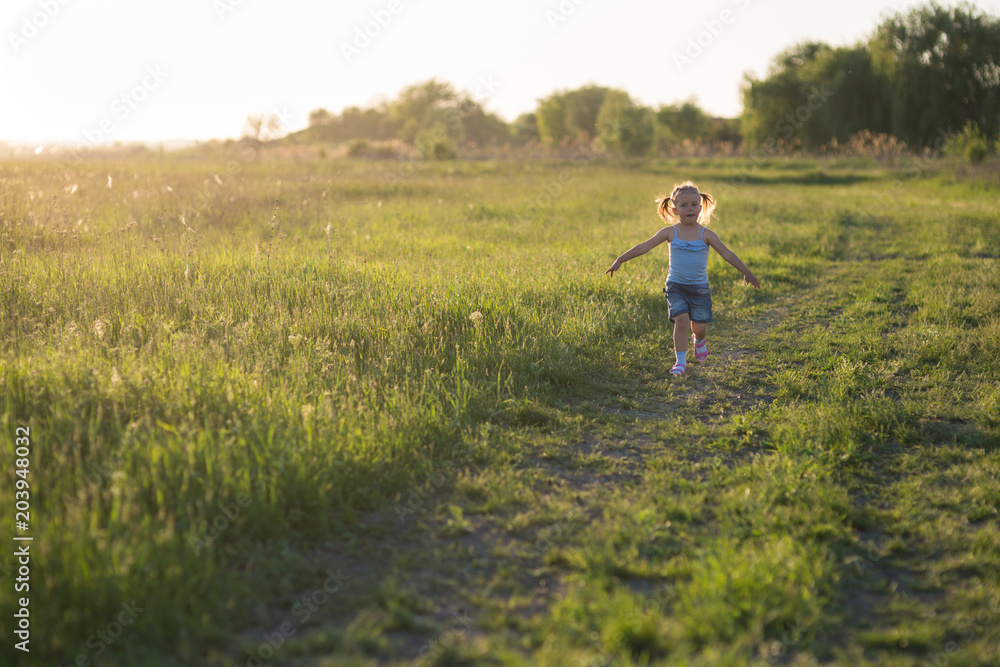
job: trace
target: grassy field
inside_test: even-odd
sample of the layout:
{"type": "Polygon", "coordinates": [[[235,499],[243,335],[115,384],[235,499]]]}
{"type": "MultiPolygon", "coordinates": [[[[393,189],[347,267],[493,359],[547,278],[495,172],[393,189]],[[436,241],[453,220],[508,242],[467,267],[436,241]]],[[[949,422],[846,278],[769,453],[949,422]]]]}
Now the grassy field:
{"type": "Polygon", "coordinates": [[[4,665],[892,665],[994,665],[1000,650],[1000,234],[997,177],[959,178],[945,165],[919,160],[891,167],[860,161],[702,159],[607,164],[586,155],[561,163],[418,163],[245,159],[173,157],[61,166],[52,162],[0,163],[0,311],[4,540],[14,536],[15,482],[30,482],[30,655],[14,650],[9,623],[18,607],[12,546],[0,558],[4,665]],[[653,198],[688,177],[720,200],[713,228],[762,280],[754,292],[714,252],[709,265],[715,312],[708,362],[672,379],[673,354],[662,284],[668,263],[665,247],[629,263],[612,279],[602,274],[617,255],[659,228],[653,198]],[[28,474],[14,454],[17,427],[30,427],[28,474]]]}

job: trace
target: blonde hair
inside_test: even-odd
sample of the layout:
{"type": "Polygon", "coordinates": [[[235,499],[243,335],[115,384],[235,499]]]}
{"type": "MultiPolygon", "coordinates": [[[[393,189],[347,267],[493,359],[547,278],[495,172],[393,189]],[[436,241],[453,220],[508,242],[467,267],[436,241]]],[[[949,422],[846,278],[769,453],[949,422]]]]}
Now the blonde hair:
{"type": "Polygon", "coordinates": [[[656,199],[658,216],[667,224],[671,224],[680,220],[670,209],[675,208],[674,200],[681,192],[692,191],[700,195],[702,207],[698,220],[699,224],[705,226],[709,224],[716,202],[713,196],[707,193],[701,193],[693,182],[687,181],[676,184],[669,196],[663,196],[656,199]]]}

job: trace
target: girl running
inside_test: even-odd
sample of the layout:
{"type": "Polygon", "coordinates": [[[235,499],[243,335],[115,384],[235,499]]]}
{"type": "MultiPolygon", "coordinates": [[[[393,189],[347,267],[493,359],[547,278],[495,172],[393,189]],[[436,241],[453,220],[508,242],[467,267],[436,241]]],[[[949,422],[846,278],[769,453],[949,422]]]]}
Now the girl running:
{"type": "Polygon", "coordinates": [[[657,199],[657,212],[661,219],[670,225],[662,228],[648,240],[636,245],[617,258],[606,273],[612,276],[626,262],[646,253],[664,242],[669,242],[669,270],[664,291],[669,304],[669,318],[674,324],[673,338],[677,360],[669,373],[679,376],[686,372],[687,332],[690,327],[695,348],[695,359],[702,363],[708,356],[706,340],[707,324],[713,321],[711,295],[707,273],[708,247],[714,248],[720,256],[742,273],[746,284],[759,289],[758,280],[739,258],[721,242],[717,234],[705,228],[709,223],[716,202],[709,193],[701,193],[691,181],[675,185],[670,196],[657,199]]]}

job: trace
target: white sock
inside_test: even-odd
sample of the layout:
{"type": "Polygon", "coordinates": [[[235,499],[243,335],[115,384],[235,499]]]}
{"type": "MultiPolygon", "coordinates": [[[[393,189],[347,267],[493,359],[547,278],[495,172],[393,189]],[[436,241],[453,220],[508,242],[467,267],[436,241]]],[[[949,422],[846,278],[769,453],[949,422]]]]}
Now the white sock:
{"type": "Polygon", "coordinates": [[[686,365],[686,351],[675,351],[677,363],[682,365],[686,365]]]}
{"type": "Polygon", "coordinates": [[[700,339],[699,341],[696,337],[695,342],[695,346],[697,347],[701,346],[705,344],[705,339],[700,339]]]}

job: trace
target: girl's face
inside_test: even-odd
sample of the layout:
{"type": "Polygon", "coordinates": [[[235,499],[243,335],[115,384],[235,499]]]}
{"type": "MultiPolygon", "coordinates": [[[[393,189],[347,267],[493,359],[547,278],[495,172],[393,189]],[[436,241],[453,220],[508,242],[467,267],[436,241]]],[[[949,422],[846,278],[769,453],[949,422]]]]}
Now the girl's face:
{"type": "Polygon", "coordinates": [[[674,200],[675,207],[674,208],[675,212],[682,223],[693,222],[698,222],[702,206],[702,199],[699,193],[691,190],[685,190],[678,195],[674,200]]]}

